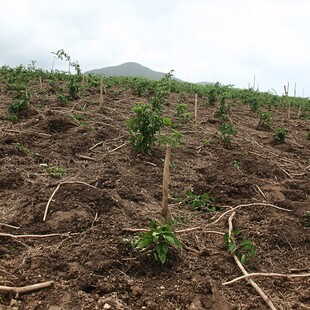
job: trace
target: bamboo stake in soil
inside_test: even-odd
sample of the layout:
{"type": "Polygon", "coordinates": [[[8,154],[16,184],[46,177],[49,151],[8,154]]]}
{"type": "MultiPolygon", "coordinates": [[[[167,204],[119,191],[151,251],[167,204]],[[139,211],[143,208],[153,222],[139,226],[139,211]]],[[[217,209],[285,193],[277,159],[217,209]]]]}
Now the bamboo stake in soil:
{"type": "Polygon", "coordinates": [[[103,78],[101,78],[100,81],[100,92],[99,103],[100,109],[103,109],[104,102],[103,93],[103,78]]]}
{"type": "Polygon", "coordinates": [[[287,109],[287,118],[289,121],[290,117],[290,102],[288,98],[289,84],[288,82],[287,89],[285,85],[284,86],[284,90],[286,99],[287,109]]]}
{"type": "Polygon", "coordinates": [[[42,78],[40,75],[39,77],[40,91],[43,91],[43,87],[42,78]]]}
{"type": "Polygon", "coordinates": [[[197,121],[198,107],[198,97],[196,93],[195,95],[195,110],[194,115],[195,113],[194,117],[195,115],[195,122],[197,125],[197,121]]]}
{"type": "Polygon", "coordinates": [[[171,147],[170,145],[167,145],[166,150],[165,160],[164,164],[163,177],[163,188],[162,207],[162,211],[161,213],[165,220],[165,222],[167,222],[168,214],[168,203],[169,183],[169,173],[170,175],[169,167],[170,163],[171,147]]]}

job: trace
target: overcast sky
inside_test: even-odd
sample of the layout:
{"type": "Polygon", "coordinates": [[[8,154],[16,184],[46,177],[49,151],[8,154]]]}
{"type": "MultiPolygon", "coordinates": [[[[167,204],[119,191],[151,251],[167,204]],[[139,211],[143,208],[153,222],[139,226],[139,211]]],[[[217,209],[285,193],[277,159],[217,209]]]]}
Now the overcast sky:
{"type": "MultiPolygon", "coordinates": [[[[214,82],[218,81],[223,84],[233,84],[237,87],[246,88],[249,83],[253,84],[254,74],[260,90],[265,91],[273,88],[282,95],[284,84],[290,83],[290,92],[292,96],[295,82],[298,96],[310,96],[310,0],[139,0],[0,0],[0,66],[7,65],[14,67],[20,64],[28,65],[35,59],[38,67],[51,70],[53,59],[51,52],[63,49],[71,56],[72,60],[78,60],[83,71],[115,65],[130,61],[137,62],[154,70],[165,72],[175,69],[175,76],[186,81],[194,82],[205,81],[214,82]]],[[[55,69],[64,69],[64,62],[56,61],[55,69]]]]}

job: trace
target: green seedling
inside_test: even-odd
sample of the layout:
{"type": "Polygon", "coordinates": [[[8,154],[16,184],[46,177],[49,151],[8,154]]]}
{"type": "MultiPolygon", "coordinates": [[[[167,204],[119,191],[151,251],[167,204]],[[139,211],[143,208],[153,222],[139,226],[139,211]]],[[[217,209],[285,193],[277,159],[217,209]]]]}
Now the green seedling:
{"type": "Polygon", "coordinates": [[[14,143],[12,144],[18,148],[18,149],[27,153],[31,152],[30,151],[30,150],[19,142],[14,143]]]}
{"type": "Polygon", "coordinates": [[[207,139],[206,138],[203,142],[204,147],[205,146],[208,146],[210,143],[211,142],[207,139]]]}
{"type": "Polygon", "coordinates": [[[256,246],[254,242],[244,238],[240,230],[236,230],[234,231],[233,231],[231,236],[229,239],[229,235],[227,232],[224,236],[224,242],[226,246],[229,253],[234,254],[236,255],[243,266],[245,266],[246,262],[254,256],[256,252],[256,246]]]}
{"type": "Polygon", "coordinates": [[[24,98],[17,102],[11,103],[8,108],[8,110],[9,114],[13,114],[13,115],[17,114],[21,114],[20,113],[28,108],[28,100],[24,98]]]}
{"type": "Polygon", "coordinates": [[[224,144],[228,146],[229,145],[231,144],[231,141],[234,135],[235,136],[237,134],[237,130],[236,129],[232,124],[228,123],[223,123],[220,127],[219,129],[221,133],[221,137],[220,137],[224,144]]]}
{"type": "Polygon", "coordinates": [[[180,146],[183,142],[182,137],[183,139],[183,134],[177,130],[175,129],[171,129],[171,132],[167,134],[162,136],[158,139],[158,143],[162,145],[166,145],[168,144],[172,146],[172,147],[176,147],[180,146]]]}
{"type": "Polygon", "coordinates": [[[279,143],[283,143],[285,140],[288,134],[288,129],[286,128],[277,128],[275,132],[275,141],[279,143]]]}
{"type": "Polygon", "coordinates": [[[198,211],[215,212],[220,210],[220,208],[219,207],[214,205],[215,199],[212,197],[207,193],[205,193],[201,195],[196,195],[191,189],[187,191],[187,199],[189,204],[192,208],[193,210],[198,211]]]}
{"type": "Polygon", "coordinates": [[[179,121],[179,122],[183,124],[186,123],[191,120],[192,116],[192,113],[188,112],[188,105],[181,103],[180,103],[176,105],[176,113],[175,111],[174,115],[179,121]]]}
{"type": "Polygon", "coordinates": [[[150,224],[150,229],[146,233],[140,234],[134,237],[131,241],[131,246],[135,249],[142,251],[147,251],[153,253],[155,260],[159,260],[163,265],[167,261],[167,257],[170,245],[171,246],[182,250],[182,244],[175,235],[172,230],[172,226],[169,224],[160,225],[156,220],[152,220],[150,224]]]}
{"type": "Polygon", "coordinates": [[[232,166],[237,169],[240,169],[240,164],[238,160],[233,160],[231,163],[232,166]]]}
{"type": "Polygon", "coordinates": [[[58,177],[62,177],[64,174],[64,169],[62,167],[54,166],[50,166],[47,164],[41,164],[40,166],[44,167],[44,168],[46,172],[49,176],[58,177]]]}
{"type": "Polygon", "coordinates": [[[258,127],[260,128],[264,128],[268,129],[272,128],[273,124],[272,121],[272,114],[269,112],[260,112],[259,115],[259,122],[258,127]]]}

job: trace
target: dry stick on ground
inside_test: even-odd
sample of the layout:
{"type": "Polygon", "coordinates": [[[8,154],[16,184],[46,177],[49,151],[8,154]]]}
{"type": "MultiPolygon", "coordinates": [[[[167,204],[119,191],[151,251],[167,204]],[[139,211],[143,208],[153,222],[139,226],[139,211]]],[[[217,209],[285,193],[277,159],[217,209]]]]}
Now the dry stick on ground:
{"type": "Polygon", "coordinates": [[[225,212],[219,216],[219,218],[213,222],[206,225],[212,225],[216,223],[223,217],[227,214],[234,211],[239,208],[243,207],[258,206],[265,206],[275,208],[284,211],[291,212],[291,210],[279,207],[271,204],[265,203],[253,203],[249,204],[239,205],[225,212]]]}
{"type": "Polygon", "coordinates": [[[104,102],[103,93],[103,79],[101,76],[100,83],[100,90],[99,105],[100,109],[103,109],[104,102]]]}
{"type": "Polygon", "coordinates": [[[167,222],[168,214],[168,204],[169,184],[169,173],[170,175],[169,167],[170,163],[171,147],[170,145],[167,145],[166,149],[166,153],[165,157],[163,175],[163,184],[162,203],[162,209],[161,213],[164,218],[165,222],[167,222]]]}
{"type": "Polygon", "coordinates": [[[12,293],[16,293],[18,297],[19,294],[30,292],[41,289],[49,287],[55,282],[53,281],[47,281],[45,282],[44,282],[32,285],[20,287],[16,287],[0,286],[0,291],[5,292],[12,293]]]}
{"type": "Polygon", "coordinates": [[[15,239],[24,238],[43,238],[52,237],[61,236],[65,236],[67,237],[71,235],[76,235],[80,233],[57,233],[41,235],[25,234],[27,235],[16,235],[5,233],[0,233],[0,237],[6,237],[15,239]]]}
{"type": "Polygon", "coordinates": [[[84,155],[80,154],[76,154],[76,156],[82,159],[90,160],[93,161],[97,161],[97,159],[84,155]]]}
{"type": "MultiPolygon", "coordinates": [[[[149,229],[140,228],[134,229],[136,228],[123,228],[123,231],[126,232],[147,232],[148,230],[149,229]]],[[[197,230],[202,230],[202,228],[200,227],[194,227],[192,228],[184,229],[180,230],[176,230],[175,233],[184,233],[191,232],[197,230]]],[[[217,231],[211,230],[203,230],[204,233],[208,233],[221,235],[225,235],[225,233],[217,231]]]]}
{"type": "Polygon", "coordinates": [[[15,229],[17,230],[21,228],[16,226],[15,226],[3,223],[0,223],[0,226],[3,226],[15,229]]]}
{"type": "Polygon", "coordinates": [[[89,149],[90,151],[103,144],[103,141],[101,141],[99,142],[90,148],[89,149]]]}
{"type": "Polygon", "coordinates": [[[124,143],[117,147],[107,152],[110,153],[111,153],[123,147],[129,143],[127,142],[124,143]]]}
{"type": "Polygon", "coordinates": [[[248,274],[241,276],[229,281],[222,283],[222,285],[228,285],[242,280],[251,278],[256,277],[280,277],[288,279],[296,278],[309,277],[310,277],[310,273],[302,274],[289,274],[271,273],[248,273],[248,274]]]}
{"type": "Polygon", "coordinates": [[[60,182],[55,189],[49,199],[46,206],[43,218],[43,222],[45,222],[46,219],[49,206],[54,196],[60,187],[61,184],[82,184],[98,190],[102,190],[98,188],[87,183],[80,181],[62,181],[64,182],[60,182]]]}
{"type": "MultiPolygon", "coordinates": [[[[252,279],[246,279],[246,280],[257,292],[263,299],[272,310],[276,310],[276,309],[271,300],[261,289],[252,279]]],[[[228,221],[229,225],[228,236],[229,234],[229,238],[231,241],[232,230],[233,232],[233,226],[232,221],[235,214],[235,211],[233,211],[233,212],[230,216],[228,221]]],[[[235,254],[234,253],[233,257],[240,270],[241,270],[244,275],[248,275],[248,273],[239,260],[235,254]]]]}

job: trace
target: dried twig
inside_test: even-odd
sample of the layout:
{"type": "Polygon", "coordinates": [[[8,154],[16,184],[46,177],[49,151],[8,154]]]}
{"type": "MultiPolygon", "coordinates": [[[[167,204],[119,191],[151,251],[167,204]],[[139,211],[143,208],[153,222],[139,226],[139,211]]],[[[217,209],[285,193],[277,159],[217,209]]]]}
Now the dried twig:
{"type": "Polygon", "coordinates": [[[127,142],[124,143],[117,147],[107,152],[110,153],[111,153],[123,147],[129,143],[127,142]]]}
{"type": "Polygon", "coordinates": [[[3,226],[15,229],[17,230],[21,228],[16,226],[15,226],[3,223],[0,223],[0,226],[3,226]]]}
{"type": "Polygon", "coordinates": [[[44,282],[32,285],[20,287],[14,287],[4,286],[0,286],[0,291],[5,292],[12,293],[16,293],[17,295],[41,289],[49,287],[55,282],[53,281],[46,281],[48,282],[44,282]]]}
{"type": "Polygon", "coordinates": [[[304,274],[289,274],[271,273],[248,273],[248,274],[241,276],[229,281],[222,283],[222,285],[228,285],[234,283],[238,281],[255,277],[280,277],[288,279],[296,278],[309,277],[310,277],[310,273],[304,274]]]}
{"type": "Polygon", "coordinates": [[[285,169],[281,168],[280,168],[289,178],[293,179],[293,178],[285,169]]]}
{"type": "MultiPolygon", "coordinates": [[[[252,279],[248,279],[248,277],[246,280],[257,292],[263,299],[272,310],[276,310],[276,309],[271,300],[261,289],[252,279]]],[[[228,223],[229,223],[229,227],[228,231],[229,239],[231,239],[232,232],[233,230],[233,226],[232,221],[235,214],[235,211],[233,211],[229,218],[228,223]]],[[[244,275],[248,275],[248,273],[239,260],[235,254],[234,253],[233,257],[237,265],[244,275]]]]}
{"type": "Polygon", "coordinates": [[[46,234],[42,235],[32,234],[20,235],[16,235],[5,233],[0,233],[0,237],[5,237],[17,239],[22,238],[45,238],[49,237],[64,236],[69,237],[67,236],[79,234],[80,233],[60,233],[46,234]]]}
{"type": "Polygon", "coordinates": [[[97,159],[84,155],[80,154],[76,154],[76,156],[80,158],[89,160],[93,161],[97,161],[97,159]]]}
{"type": "Polygon", "coordinates": [[[223,217],[227,214],[236,210],[242,207],[259,206],[265,206],[275,208],[279,210],[290,212],[291,212],[291,210],[279,207],[272,204],[264,203],[253,203],[249,204],[239,205],[235,207],[234,207],[227,211],[221,214],[218,219],[213,222],[207,225],[212,225],[216,223],[223,217]]]}
{"type": "Polygon", "coordinates": [[[43,222],[45,222],[46,219],[49,206],[54,196],[62,183],[59,183],[56,188],[53,192],[48,201],[46,206],[43,218],[43,222]]]}
{"type": "Polygon", "coordinates": [[[62,181],[64,182],[60,182],[55,189],[49,199],[45,208],[45,210],[43,218],[43,223],[46,220],[48,209],[51,202],[54,196],[60,187],[61,184],[82,184],[95,189],[100,190],[102,190],[94,186],[84,182],[80,181],[62,181]]]}
{"type": "Polygon", "coordinates": [[[264,193],[257,184],[256,187],[261,195],[266,199],[267,199],[265,194],[264,193]]]}
{"type": "Polygon", "coordinates": [[[90,148],[89,149],[90,151],[103,144],[103,141],[101,141],[99,142],[90,148]]]}

